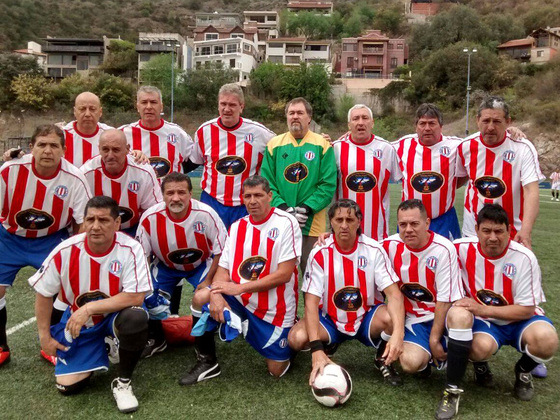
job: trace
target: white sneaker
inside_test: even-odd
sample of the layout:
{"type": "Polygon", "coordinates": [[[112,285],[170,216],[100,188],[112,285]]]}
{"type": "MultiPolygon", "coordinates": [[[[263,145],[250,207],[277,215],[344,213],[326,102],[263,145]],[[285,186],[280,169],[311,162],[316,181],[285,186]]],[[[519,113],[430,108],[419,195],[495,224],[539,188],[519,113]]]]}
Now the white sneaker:
{"type": "Polygon", "coordinates": [[[555,199],[555,197],[553,197],[552,196],[551,201],[554,201],[555,199]]]}
{"type": "Polygon", "coordinates": [[[112,382],[111,386],[112,386],[113,395],[116,401],[119,411],[123,413],[128,413],[136,411],[138,408],[138,401],[133,392],[132,387],[130,381],[127,383],[121,382],[120,378],[115,378],[112,382]]]}
{"type": "Polygon", "coordinates": [[[119,353],[118,340],[116,337],[110,336],[106,336],[104,340],[105,342],[106,348],[108,355],[109,361],[113,364],[118,364],[120,361],[119,353]]]}
{"type": "Polygon", "coordinates": [[[558,198],[556,198],[556,201],[560,201],[560,199],[558,198]]]}

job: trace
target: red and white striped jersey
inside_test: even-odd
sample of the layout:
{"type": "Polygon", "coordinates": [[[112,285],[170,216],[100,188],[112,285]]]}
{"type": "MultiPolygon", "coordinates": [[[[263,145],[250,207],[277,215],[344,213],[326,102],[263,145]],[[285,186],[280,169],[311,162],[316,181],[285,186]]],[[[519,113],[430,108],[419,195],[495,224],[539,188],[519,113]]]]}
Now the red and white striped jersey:
{"type": "Polygon", "coordinates": [[[390,208],[390,197],[388,187],[389,181],[399,181],[402,176],[398,163],[395,151],[389,142],[379,137],[372,135],[370,140],[365,144],[356,143],[349,133],[333,143],[338,172],[338,178],[337,195],[338,199],[345,198],[354,200],[360,207],[363,213],[362,230],[366,235],[376,240],[380,240],[388,236],[388,228],[390,208]]]}
{"type": "Polygon", "coordinates": [[[97,130],[91,135],[87,135],[78,131],[76,121],[72,121],[63,127],[65,134],[65,143],[66,149],[64,157],[71,163],[78,168],[93,157],[99,154],[99,150],[98,145],[101,134],[105,131],[114,128],[102,123],[97,123],[97,130]]]}
{"type": "Polygon", "coordinates": [[[111,175],[106,171],[100,155],[93,158],[80,168],[83,173],[94,196],[104,195],[113,198],[119,205],[121,220],[121,230],[134,226],[138,223],[143,212],[154,205],[163,201],[161,190],[153,168],[148,164],[137,164],[131,155],[126,155],[125,167],[121,173],[115,176],[111,175]]]}
{"type": "Polygon", "coordinates": [[[553,172],[550,176],[551,182],[552,180],[552,185],[557,186],[559,183],[560,185],[560,173],[558,172],[553,172]]]}
{"type": "Polygon", "coordinates": [[[379,243],[363,234],[357,238],[354,249],[348,252],[341,250],[334,239],[334,234],[327,239],[325,245],[313,248],[310,254],[303,284],[302,291],[320,297],[320,307],[324,315],[328,315],[336,325],[338,330],[353,337],[359,329],[364,317],[371,307],[384,301],[381,291],[399,281],[392,267],[388,256],[379,243]]]}
{"type": "Polygon", "coordinates": [[[452,242],[438,234],[431,232],[429,242],[421,249],[416,250],[408,247],[402,240],[398,234],[392,235],[383,242],[383,246],[393,263],[393,267],[400,280],[400,288],[405,298],[405,308],[407,315],[407,322],[411,324],[433,320],[436,302],[442,302],[451,303],[464,297],[462,282],[460,277],[456,250],[452,242]]]}
{"type": "MultiPolygon", "coordinates": [[[[492,258],[483,254],[477,237],[466,237],[454,241],[458,254],[462,280],[469,296],[484,305],[501,306],[507,305],[536,306],[546,301],[541,284],[541,271],[536,257],[532,251],[520,244],[511,240],[502,255],[492,258]]],[[[512,321],[507,321],[495,319],[489,319],[493,322],[502,325],[508,324],[512,321]]],[[[537,307],[536,314],[544,314],[541,308],[537,307]]]]}
{"type": "MultiPolygon", "coordinates": [[[[233,282],[241,284],[251,281],[256,281],[269,275],[278,269],[279,264],[301,256],[302,241],[301,230],[297,221],[293,216],[274,207],[264,221],[256,222],[250,216],[246,216],[236,222],[231,226],[222,255],[219,262],[219,266],[227,270],[233,282]]],[[[285,328],[293,326],[297,308],[298,280],[298,270],[297,263],[289,281],[275,288],[258,292],[242,294],[234,297],[257,317],[275,326],[285,328]]]]}
{"type": "Polygon", "coordinates": [[[486,146],[479,132],[461,142],[458,150],[457,171],[457,177],[468,176],[469,180],[465,196],[462,234],[466,236],[475,236],[475,217],[485,204],[492,203],[500,204],[507,212],[511,226],[510,231],[512,239],[521,228],[523,217],[523,186],[533,182],[538,182],[545,179],[539,168],[538,155],[532,143],[526,139],[513,140],[506,131],[505,139],[496,146],[486,146]]]}
{"type": "Polygon", "coordinates": [[[209,206],[195,199],[191,199],[189,209],[185,217],[180,220],[172,219],[164,202],[155,205],[147,210],[142,217],[137,232],[137,238],[142,245],[147,256],[153,255],[167,266],[180,271],[189,271],[194,269],[214,255],[221,254],[224,248],[227,232],[223,223],[215,211],[209,206]]]}
{"type": "Polygon", "coordinates": [[[410,199],[420,199],[426,208],[428,217],[433,220],[453,208],[457,183],[456,174],[457,149],[461,142],[460,138],[448,136],[442,136],[439,142],[431,146],[422,145],[415,133],[401,138],[393,144],[397,152],[400,167],[402,171],[402,201],[410,199]]]}
{"type": "Polygon", "coordinates": [[[149,157],[152,166],[159,180],[171,172],[183,172],[182,162],[188,160],[193,146],[192,139],[181,127],[176,124],[165,121],[162,119],[160,124],[157,128],[151,129],[144,127],[140,121],[119,127],[125,133],[128,143],[132,150],[139,150],[149,157]]]}
{"type": "Polygon", "coordinates": [[[4,163],[0,169],[0,202],[1,214],[0,221],[7,231],[15,235],[31,238],[43,237],[54,233],[69,226],[73,218],[80,225],[83,221],[85,207],[91,195],[86,181],[79,169],[62,158],[58,169],[54,175],[49,178],[41,178],[35,171],[33,158],[31,154],[27,154],[20,159],[15,159],[4,163]]]}
{"type": "Polygon", "coordinates": [[[242,183],[249,177],[258,173],[262,162],[264,151],[268,142],[275,134],[264,126],[248,119],[241,118],[238,124],[232,128],[228,128],[222,125],[220,118],[216,118],[201,125],[196,131],[191,161],[204,167],[200,188],[225,206],[237,206],[243,204],[242,195],[242,183]]]}
{"type": "MultiPolygon", "coordinates": [[[[46,297],[51,297],[58,293],[57,300],[71,306],[72,312],[89,302],[112,297],[122,292],[133,293],[149,292],[152,288],[148,269],[148,265],[141,246],[137,241],[125,234],[117,232],[112,246],[105,254],[97,255],[90,250],[87,243],[86,233],[76,235],[62,242],[51,252],[41,267],[28,281],[35,291],[46,297]]],[[[103,315],[95,315],[86,322],[86,327],[90,327],[103,319],[103,315]]]]}

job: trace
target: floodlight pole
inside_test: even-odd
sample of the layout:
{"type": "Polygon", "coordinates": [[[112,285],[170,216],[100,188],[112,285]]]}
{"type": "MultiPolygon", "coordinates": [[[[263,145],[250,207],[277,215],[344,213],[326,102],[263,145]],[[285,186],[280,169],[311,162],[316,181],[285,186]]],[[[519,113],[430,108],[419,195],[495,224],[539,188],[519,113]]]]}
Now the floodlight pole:
{"type": "Polygon", "coordinates": [[[465,135],[468,136],[469,134],[469,108],[470,92],[471,88],[470,83],[470,70],[471,56],[472,54],[477,52],[477,51],[476,47],[471,50],[467,49],[469,48],[464,48],[462,51],[468,55],[467,81],[466,106],[466,124],[465,135]]]}

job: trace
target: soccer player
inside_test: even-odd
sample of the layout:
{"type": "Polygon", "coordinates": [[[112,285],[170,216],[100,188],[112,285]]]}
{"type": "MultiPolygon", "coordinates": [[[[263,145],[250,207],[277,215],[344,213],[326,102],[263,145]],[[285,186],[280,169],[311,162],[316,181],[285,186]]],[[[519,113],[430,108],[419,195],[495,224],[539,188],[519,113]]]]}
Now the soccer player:
{"type": "Polygon", "coordinates": [[[396,149],[402,174],[402,201],[416,198],[421,200],[425,206],[430,223],[430,230],[451,240],[462,237],[456,212],[454,208],[455,194],[458,183],[456,171],[457,149],[461,141],[458,137],[442,136],[443,119],[441,111],[434,104],[424,103],[416,110],[415,134],[408,135],[403,137],[393,144],[396,149]]]}
{"type": "Polygon", "coordinates": [[[83,175],[78,169],[62,158],[65,148],[65,137],[63,131],[55,125],[42,125],[37,127],[31,138],[31,153],[20,158],[4,163],[0,168],[0,207],[1,211],[0,246],[0,365],[10,360],[10,351],[7,344],[6,329],[7,314],[5,293],[7,288],[12,286],[16,276],[21,268],[30,265],[38,269],[46,257],[60,242],[68,237],[68,227],[72,226],[74,234],[80,230],[86,203],[90,196],[89,188],[83,175]]]}
{"type": "Polygon", "coordinates": [[[477,121],[479,132],[464,140],[459,146],[457,176],[467,176],[469,180],[464,203],[463,232],[464,236],[475,236],[475,217],[485,204],[500,204],[508,214],[508,219],[512,224],[509,232],[513,240],[531,248],[531,232],[539,210],[539,182],[545,178],[540,170],[537,153],[532,143],[524,138],[514,140],[506,130],[510,122],[509,108],[502,97],[491,96],[481,102],[478,110],[477,121]]]}
{"type": "Polygon", "coordinates": [[[142,151],[148,158],[159,180],[172,171],[182,172],[182,163],[189,158],[192,148],[192,139],[180,126],[166,121],[161,118],[163,107],[161,91],[157,88],[152,86],[141,86],[137,92],[137,109],[140,116],[140,121],[119,127],[125,134],[128,142],[132,149],[142,151]]]}
{"type": "Polygon", "coordinates": [[[289,131],[273,138],[267,145],[261,170],[261,174],[269,181],[273,195],[272,205],[287,211],[295,216],[302,230],[303,242],[301,263],[302,271],[305,269],[308,256],[317,238],[326,228],[326,208],[331,202],[336,191],[337,173],[334,151],[329,142],[324,137],[309,130],[312,117],[312,106],[303,98],[296,98],[287,103],[285,110],[289,131]]]}
{"type": "Polygon", "coordinates": [[[388,257],[380,244],[361,233],[362,210],[353,200],[342,199],[335,202],[329,209],[328,216],[333,233],[322,246],[315,247],[311,252],[302,289],[305,294],[305,317],[293,327],[288,338],[290,346],[297,352],[309,346],[312,353],[312,369],[309,385],[328,363],[332,363],[325,350],[325,344],[330,347],[354,338],[368,346],[377,348],[376,367],[380,369],[386,381],[395,386],[403,383],[391,364],[399,358],[403,348],[404,318],[403,297],[398,287],[398,278],[392,268],[388,257]],[[388,304],[383,304],[382,292],[387,296],[388,304]]]}
{"type": "Polygon", "coordinates": [[[147,339],[148,317],[146,312],[141,306],[146,292],[151,290],[147,263],[141,246],[137,241],[118,231],[120,226],[120,218],[117,203],[109,197],[97,196],[88,201],[84,217],[84,233],[75,236],[59,244],[49,255],[38,272],[29,279],[29,284],[37,291],[35,307],[41,348],[48,354],[57,356],[58,362],[55,367],[56,387],[64,395],[70,395],[80,391],[87,385],[94,371],[107,371],[108,359],[104,339],[107,334],[115,335],[119,341],[120,363],[118,369],[119,376],[112,381],[112,391],[120,411],[126,413],[134,411],[138,408],[138,402],[132,391],[131,376],[147,339]],[[52,299],[57,293],[59,301],[68,306],[60,322],[49,327],[52,308],[52,299]]]}
{"type": "Polygon", "coordinates": [[[503,345],[510,345],[523,354],[515,366],[515,378],[514,393],[517,398],[526,401],[532,399],[534,392],[531,372],[538,364],[551,360],[558,347],[558,338],[555,328],[538,305],[545,300],[541,285],[541,271],[537,260],[532,251],[511,239],[511,226],[507,211],[497,204],[487,204],[478,213],[475,227],[476,237],[463,238],[455,242],[458,252],[462,278],[468,297],[457,302],[453,305],[465,308],[475,316],[473,331],[474,337],[470,357],[474,363],[476,383],[486,386],[493,384],[493,377],[487,362],[503,345]]]}
{"type": "Polygon", "coordinates": [[[187,175],[176,172],[172,172],[163,179],[161,186],[164,202],[155,205],[147,210],[142,217],[137,236],[148,257],[155,256],[151,269],[154,288],[154,296],[148,297],[146,301],[151,316],[150,323],[150,336],[143,357],[149,357],[158,352],[164,351],[167,346],[161,322],[167,312],[167,302],[160,300],[159,295],[170,297],[178,283],[185,279],[196,289],[205,288],[210,284],[218,266],[218,262],[224,246],[227,232],[223,223],[215,211],[207,205],[192,198],[192,183],[187,175]]]}
{"type": "Polygon", "coordinates": [[[550,175],[551,183],[552,199],[551,197],[552,202],[555,198],[557,200],[555,201],[560,201],[560,173],[555,171],[550,175]]]}
{"type": "MultiPolygon", "coordinates": [[[[249,214],[231,225],[211,288],[198,289],[193,299],[193,326],[199,322],[203,305],[209,303],[210,314],[213,319],[222,323],[226,321],[224,309],[229,310],[248,323],[245,338],[252,347],[265,358],[269,373],[277,378],[283,376],[290,366],[291,351],[287,344],[288,333],[295,321],[297,305],[297,265],[301,252],[301,231],[295,218],[286,212],[271,207],[272,194],[268,181],[261,176],[251,176],[243,182],[243,199],[249,214]]],[[[197,364],[179,380],[181,385],[190,385],[219,375],[221,370],[216,357],[213,331],[208,331],[195,340],[197,364]]]]}
{"type": "Polygon", "coordinates": [[[202,192],[201,201],[211,206],[221,217],[227,229],[237,220],[248,214],[243,202],[242,185],[247,178],[258,173],[261,165],[266,144],[275,134],[261,124],[241,117],[245,104],[243,91],[236,83],[222,85],[218,95],[218,105],[219,117],[205,122],[198,128],[194,137],[194,145],[187,171],[198,165],[204,165],[201,183],[202,192]]]}
{"type": "Polygon", "coordinates": [[[130,147],[127,143],[126,137],[121,130],[110,129],[103,132],[99,139],[99,155],[90,160],[80,168],[84,175],[94,196],[106,195],[112,198],[119,204],[120,220],[120,229],[134,238],[141,214],[152,206],[162,201],[161,191],[153,168],[148,164],[137,164],[129,153],[130,147]]]}
{"type": "Polygon", "coordinates": [[[405,297],[406,323],[403,352],[400,357],[400,363],[404,371],[408,373],[422,372],[422,376],[427,377],[431,371],[430,363],[442,369],[447,361],[447,378],[443,397],[436,412],[436,418],[441,419],[452,418],[458,411],[459,397],[462,392],[461,384],[468,362],[469,351],[472,343],[472,332],[473,316],[466,310],[460,307],[453,307],[452,303],[464,297],[455,247],[451,241],[429,230],[430,220],[422,201],[416,198],[401,203],[397,210],[397,220],[399,233],[391,236],[382,243],[400,280],[400,288],[405,297]]]}
{"type": "Polygon", "coordinates": [[[399,181],[402,176],[394,148],[387,141],[380,137],[372,134],[374,123],[372,112],[366,105],[359,104],[352,107],[348,113],[348,122],[349,132],[333,143],[333,147],[338,171],[338,178],[337,195],[338,199],[347,198],[356,201],[362,210],[363,217],[361,229],[364,234],[376,240],[382,240],[388,236],[388,227],[390,207],[389,181],[399,181]]]}

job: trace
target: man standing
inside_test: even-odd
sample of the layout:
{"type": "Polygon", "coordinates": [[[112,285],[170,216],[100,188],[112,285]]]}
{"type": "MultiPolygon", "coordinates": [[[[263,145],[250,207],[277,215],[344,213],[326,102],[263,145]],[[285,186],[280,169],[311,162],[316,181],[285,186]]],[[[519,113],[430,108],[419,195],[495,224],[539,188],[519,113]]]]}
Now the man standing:
{"type": "Polygon", "coordinates": [[[151,86],[141,86],[137,93],[137,109],[140,115],[140,121],[119,127],[125,134],[128,142],[132,149],[142,151],[148,158],[159,180],[172,171],[182,172],[182,162],[189,158],[192,148],[192,139],[180,126],[166,121],[161,118],[163,107],[161,92],[158,88],[151,86]]]}
{"type": "Polygon", "coordinates": [[[514,140],[506,130],[510,122],[509,108],[502,97],[491,96],[481,102],[478,110],[477,123],[480,131],[462,142],[459,146],[457,176],[467,176],[469,180],[464,202],[463,231],[464,236],[475,236],[475,217],[485,204],[500,204],[508,214],[508,219],[512,224],[511,229],[508,230],[513,240],[531,248],[531,232],[539,210],[539,182],[545,178],[540,170],[537,153],[531,142],[524,138],[514,140]]]}
{"type": "Polygon", "coordinates": [[[317,374],[322,373],[324,366],[332,362],[325,351],[325,344],[331,347],[355,338],[367,346],[377,348],[376,367],[380,369],[386,381],[394,386],[403,384],[391,364],[399,358],[403,346],[404,318],[403,297],[398,288],[398,279],[383,248],[375,241],[361,233],[361,210],[356,203],[348,199],[337,200],[330,208],[328,216],[334,235],[327,239],[324,245],[316,247],[311,252],[302,289],[305,294],[305,317],[293,327],[288,339],[291,348],[298,351],[310,346],[312,354],[312,370],[309,382],[311,386],[317,374]],[[387,306],[383,303],[382,291],[388,298],[387,306]]]}
{"type": "Polygon", "coordinates": [[[296,98],[287,103],[285,110],[289,131],[270,140],[266,149],[261,174],[269,181],[273,195],[272,205],[287,211],[295,216],[299,223],[303,237],[302,259],[301,264],[302,270],[306,268],[307,258],[318,236],[326,229],[326,208],[332,200],[336,191],[337,173],[334,151],[329,142],[324,137],[309,130],[312,117],[312,107],[304,98],[296,98]]]}
{"type": "Polygon", "coordinates": [[[275,134],[259,123],[241,117],[245,105],[243,90],[236,84],[224,84],[220,89],[218,97],[218,105],[219,117],[206,122],[197,129],[194,140],[194,146],[190,160],[194,165],[204,165],[201,183],[202,192],[201,201],[211,206],[221,217],[227,229],[237,220],[248,214],[243,202],[242,189],[243,182],[248,178],[258,173],[261,165],[266,144],[275,134]]]}
{"type": "MultiPolygon", "coordinates": [[[[226,322],[225,309],[232,312],[244,321],[249,320],[245,339],[255,350],[265,358],[269,373],[277,378],[283,376],[290,366],[291,351],[287,344],[288,333],[295,321],[297,305],[297,265],[301,252],[301,232],[295,218],[284,211],[271,207],[272,194],[268,181],[261,176],[252,176],[243,183],[243,199],[249,215],[235,222],[231,227],[211,287],[197,290],[193,299],[193,328],[199,322],[203,305],[209,303],[210,315],[218,322],[226,322]]],[[[219,375],[221,371],[215,354],[214,332],[208,331],[194,341],[197,354],[197,364],[179,380],[181,385],[190,385],[219,375]]]]}
{"type": "Polygon", "coordinates": [[[119,340],[119,376],[112,381],[113,394],[120,411],[126,413],[134,411],[138,408],[138,402],[132,391],[131,377],[147,338],[147,314],[141,306],[146,292],[151,290],[147,262],[139,243],[125,234],[118,232],[120,221],[117,202],[108,197],[100,196],[92,198],[87,204],[84,219],[84,232],[59,244],[46,259],[38,272],[28,280],[36,292],[36,314],[41,348],[49,355],[56,355],[59,362],[55,365],[56,387],[65,396],[81,391],[89,381],[94,371],[107,371],[108,359],[104,339],[107,334],[116,336],[119,340]],[[49,328],[52,308],[52,299],[58,293],[57,299],[68,306],[60,322],[49,328]]]}
{"type": "Polygon", "coordinates": [[[71,225],[74,233],[79,232],[83,219],[84,209],[90,195],[86,180],[81,172],[63,158],[65,147],[65,139],[63,131],[55,125],[42,125],[37,127],[31,139],[31,154],[22,157],[6,163],[0,168],[0,207],[1,211],[0,246],[0,365],[10,360],[10,352],[7,344],[6,329],[7,316],[5,295],[7,287],[11,287],[19,270],[24,267],[30,265],[38,269],[46,257],[60,242],[68,237],[68,229],[71,225]]]}
{"type": "Polygon", "coordinates": [[[456,241],[463,283],[469,297],[458,301],[454,305],[464,308],[476,317],[473,327],[474,336],[470,358],[474,363],[476,383],[487,387],[493,383],[493,376],[486,362],[504,345],[510,345],[523,354],[515,366],[515,376],[514,393],[517,398],[526,401],[532,399],[534,392],[531,372],[538,364],[550,361],[558,347],[558,337],[551,320],[544,316],[544,311],[537,306],[545,300],[541,285],[541,273],[537,259],[531,250],[511,240],[511,227],[507,212],[499,204],[487,204],[478,213],[475,227],[476,237],[464,238],[456,241]]]}
{"type": "Polygon", "coordinates": [[[211,285],[225,243],[227,232],[223,223],[215,211],[207,205],[192,198],[192,184],[190,178],[184,174],[173,172],[163,179],[161,186],[164,202],[155,205],[147,210],[140,221],[137,237],[148,257],[155,256],[151,269],[154,286],[153,296],[147,298],[146,302],[151,316],[150,325],[151,336],[142,357],[149,357],[167,347],[161,322],[168,312],[166,301],[162,308],[160,294],[168,298],[173,292],[177,284],[185,279],[197,290],[211,285]]]}
{"type": "Polygon", "coordinates": [[[423,203],[430,221],[430,230],[451,240],[462,237],[456,212],[454,208],[455,194],[458,182],[456,171],[457,149],[462,140],[453,136],[442,136],[443,118],[440,110],[434,104],[424,103],[416,110],[415,134],[405,136],[394,143],[402,173],[402,201],[413,199],[420,199],[423,203]]]}
{"type": "Polygon", "coordinates": [[[555,198],[557,200],[555,201],[560,201],[560,173],[555,171],[550,175],[551,183],[552,199],[551,197],[552,202],[555,198]]]}
{"type": "Polygon", "coordinates": [[[413,199],[402,202],[397,209],[397,220],[399,233],[391,236],[382,243],[400,280],[400,288],[405,297],[406,323],[403,352],[399,359],[403,370],[408,373],[422,372],[422,376],[428,377],[431,372],[430,363],[439,368],[447,366],[447,378],[443,397],[436,412],[436,419],[451,419],[458,411],[459,397],[462,392],[461,384],[468,362],[469,351],[472,343],[472,331],[473,317],[466,309],[451,306],[453,302],[460,299],[464,296],[460,277],[456,251],[454,245],[444,237],[429,230],[430,224],[425,207],[419,199],[413,199]]]}
{"type": "Polygon", "coordinates": [[[116,129],[110,129],[103,132],[99,139],[99,155],[89,161],[80,168],[86,179],[94,196],[104,195],[113,198],[119,205],[119,210],[121,221],[120,229],[131,236],[135,236],[138,223],[143,212],[152,206],[162,201],[162,196],[155,172],[150,165],[135,163],[134,159],[129,153],[130,147],[123,132],[116,129]]]}
{"type": "Polygon", "coordinates": [[[348,113],[348,127],[350,131],[341,138],[333,143],[333,147],[338,171],[338,180],[337,195],[338,199],[346,198],[354,200],[361,207],[363,218],[361,227],[364,234],[378,241],[387,237],[390,210],[389,181],[399,181],[402,176],[398,163],[395,151],[389,142],[378,136],[371,134],[374,123],[372,112],[366,105],[359,104],[352,107],[348,113]]]}

